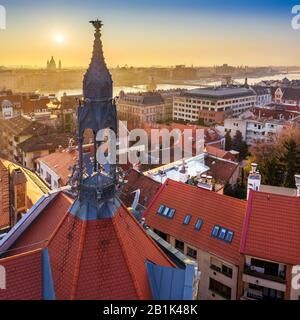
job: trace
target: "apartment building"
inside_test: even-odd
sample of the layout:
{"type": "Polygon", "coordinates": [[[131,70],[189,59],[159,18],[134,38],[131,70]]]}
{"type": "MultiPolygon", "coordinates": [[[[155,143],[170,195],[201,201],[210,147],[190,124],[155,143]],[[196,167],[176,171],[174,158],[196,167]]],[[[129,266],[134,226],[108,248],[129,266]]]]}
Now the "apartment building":
{"type": "Polygon", "coordinates": [[[267,192],[261,191],[261,177],[254,163],[248,179],[248,200],[244,201],[218,194],[202,188],[196,188],[187,184],[170,180],[166,181],[145,212],[144,216],[146,224],[156,233],[190,258],[197,261],[201,275],[198,298],[218,300],[231,299],[254,300],[300,300],[300,290],[293,282],[293,268],[300,265],[300,218],[299,214],[300,196],[300,175],[296,176],[297,191],[290,197],[291,192],[273,193],[271,189],[267,192]]]}
{"type": "Polygon", "coordinates": [[[256,104],[257,95],[253,90],[242,87],[219,87],[211,89],[194,89],[181,93],[180,95],[174,96],[173,103],[173,120],[181,120],[189,122],[195,122],[201,120],[206,124],[219,123],[223,123],[224,119],[229,116],[238,116],[246,110],[252,107],[256,104]]]}
{"type": "Polygon", "coordinates": [[[118,115],[121,120],[134,121],[138,124],[142,124],[146,122],[152,123],[159,121],[167,120],[172,118],[173,104],[173,95],[179,92],[176,90],[171,90],[169,91],[163,91],[140,93],[128,93],[126,94],[122,91],[121,91],[117,100],[116,100],[118,115]]]}
{"type": "Polygon", "coordinates": [[[243,255],[240,268],[239,293],[242,300],[260,300],[264,299],[291,300],[300,300],[300,289],[294,288],[292,284],[293,272],[292,274],[293,267],[300,264],[300,218],[299,213],[300,197],[288,196],[263,192],[256,192],[250,189],[248,203],[248,208],[244,226],[240,250],[243,255]]]}
{"type": "Polygon", "coordinates": [[[291,125],[296,121],[300,119],[300,115],[298,112],[281,110],[277,110],[266,108],[253,108],[245,112],[236,118],[229,118],[225,119],[223,127],[219,126],[218,125],[218,129],[224,134],[229,131],[232,137],[236,134],[237,130],[241,132],[243,137],[248,145],[252,145],[258,142],[263,141],[270,141],[275,135],[279,133],[287,126],[291,125]]]}
{"type": "Polygon", "coordinates": [[[54,130],[45,125],[37,122],[33,122],[21,116],[18,116],[13,118],[7,119],[0,119],[0,150],[2,154],[10,160],[19,161],[18,145],[23,142],[32,137],[46,134],[54,130]]]}
{"type": "Polygon", "coordinates": [[[216,300],[237,299],[238,280],[240,259],[239,247],[241,234],[246,210],[246,202],[218,194],[207,190],[171,180],[167,180],[154,199],[146,211],[144,216],[147,225],[160,236],[191,259],[197,261],[201,275],[199,287],[199,299],[208,300],[216,300]]]}

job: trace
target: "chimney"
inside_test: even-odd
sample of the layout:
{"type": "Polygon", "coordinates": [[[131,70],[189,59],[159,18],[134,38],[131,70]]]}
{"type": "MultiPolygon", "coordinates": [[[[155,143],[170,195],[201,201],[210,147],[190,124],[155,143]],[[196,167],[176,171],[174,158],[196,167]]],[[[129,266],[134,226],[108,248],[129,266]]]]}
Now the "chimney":
{"type": "Polygon", "coordinates": [[[296,174],[295,177],[295,181],[297,189],[297,197],[300,197],[300,175],[298,174],[296,174]]]}
{"type": "Polygon", "coordinates": [[[213,177],[209,175],[203,174],[202,174],[198,182],[197,186],[200,188],[201,188],[212,191],[213,190],[213,186],[212,181],[213,177]]]}
{"type": "Polygon", "coordinates": [[[251,169],[250,173],[248,177],[247,192],[247,200],[248,198],[250,189],[255,191],[259,191],[260,190],[261,180],[261,175],[257,169],[258,165],[255,163],[251,163],[251,169]]]}
{"type": "Polygon", "coordinates": [[[14,226],[22,216],[21,215],[21,214],[26,212],[27,210],[27,193],[26,184],[27,180],[26,177],[24,173],[21,169],[17,169],[13,170],[10,177],[11,181],[10,185],[11,199],[11,209],[12,207],[11,216],[11,226],[14,226]]]}

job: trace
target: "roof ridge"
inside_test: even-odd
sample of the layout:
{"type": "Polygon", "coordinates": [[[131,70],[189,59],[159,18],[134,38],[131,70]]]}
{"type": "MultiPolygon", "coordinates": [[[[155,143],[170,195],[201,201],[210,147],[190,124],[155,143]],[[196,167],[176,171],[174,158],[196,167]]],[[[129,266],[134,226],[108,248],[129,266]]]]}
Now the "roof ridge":
{"type": "Polygon", "coordinates": [[[241,238],[240,245],[240,252],[243,253],[245,249],[249,225],[250,223],[250,217],[252,209],[253,191],[251,188],[249,191],[249,195],[247,205],[246,216],[244,221],[244,225],[243,225],[241,238]]]}
{"type": "Polygon", "coordinates": [[[148,213],[150,210],[150,209],[158,197],[164,189],[166,185],[166,184],[169,179],[166,179],[165,183],[161,185],[159,189],[154,196],[146,209],[143,213],[142,216],[145,217],[148,213]]]}
{"type": "Polygon", "coordinates": [[[1,255],[0,257],[0,261],[1,263],[10,261],[14,261],[16,259],[21,258],[19,257],[29,256],[43,250],[45,248],[39,248],[29,251],[24,252],[14,255],[7,257],[1,258],[1,255]]]}
{"type": "Polygon", "coordinates": [[[78,250],[78,251],[74,268],[75,269],[74,272],[71,290],[71,295],[70,299],[73,300],[77,299],[76,298],[76,290],[78,285],[78,281],[80,272],[81,260],[85,242],[86,235],[87,221],[85,220],[86,221],[82,221],[78,250]]]}
{"type": "MultiPolygon", "coordinates": [[[[116,217],[112,218],[112,225],[115,231],[116,237],[120,246],[122,249],[121,251],[125,261],[126,261],[126,266],[127,268],[134,285],[138,300],[142,295],[142,293],[140,291],[138,284],[138,282],[131,267],[130,260],[127,255],[126,253],[125,246],[124,246],[120,236],[118,228],[117,229],[118,223],[115,222],[115,218],[116,217]]],[[[121,205],[121,206],[124,210],[122,202],[121,205]]]]}
{"type": "Polygon", "coordinates": [[[199,191],[198,192],[206,192],[212,193],[217,197],[227,197],[225,198],[234,202],[238,202],[241,204],[246,204],[247,202],[246,200],[234,198],[233,197],[222,194],[201,188],[197,187],[198,186],[191,185],[177,181],[171,179],[167,179],[166,182],[168,181],[168,183],[179,184],[188,188],[190,187],[195,189],[199,191]]]}

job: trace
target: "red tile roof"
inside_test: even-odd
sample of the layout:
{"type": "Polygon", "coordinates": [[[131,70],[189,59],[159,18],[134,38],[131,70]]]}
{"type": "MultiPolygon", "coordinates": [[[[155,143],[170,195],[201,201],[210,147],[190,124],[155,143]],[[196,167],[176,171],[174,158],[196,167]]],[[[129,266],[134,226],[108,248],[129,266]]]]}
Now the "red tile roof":
{"type": "Polygon", "coordinates": [[[239,254],[240,239],[246,211],[246,202],[232,198],[199,188],[168,179],[145,213],[146,222],[149,226],[172,236],[179,240],[205,251],[208,251],[227,260],[235,264],[239,264],[240,252],[239,254]],[[233,240],[231,244],[225,242],[211,237],[211,233],[214,225],[219,225],[234,232],[233,240]],[[177,210],[172,220],[168,219],[156,213],[161,204],[177,210]],[[193,229],[198,218],[202,218],[204,222],[200,231],[193,229]],[[192,217],[189,225],[184,225],[183,222],[187,212],[192,217]]]}
{"type": "MultiPolygon", "coordinates": [[[[88,221],[84,221],[70,214],[68,210],[72,200],[61,191],[8,251],[5,259],[0,259],[0,264],[8,258],[20,264],[18,259],[29,250],[38,250],[48,246],[56,297],[58,299],[75,299],[79,300],[88,299],[106,300],[111,299],[151,299],[152,295],[148,280],[146,265],[147,260],[162,266],[174,266],[167,257],[147,234],[135,219],[127,210],[125,206],[121,205],[113,218],[88,221]]],[[[26,279],[23,286],[21,277],[25,279],[30,272],[23,272],[16,275],[16,281],[14,287],[18,284],[18,290],[32,290],[26,279]]],[[[33,266],[38,263],[34,261],[33,266]]],[[[4,293],[4,298],[8,297],[4,293]]]]}
{"type": "Polygon", "coordinates": [[[0,259],[0,265],[4,267],[6,272],[6,290],[0,290],[0,300],[42,300],[42,255],[41,250],[36,250],[34,251],[30,251],[24,254],[8,258],[0,259]]]}
{"type": "Polygon", "coordinates": [[[209,167],[210,168],[206,174],[211,175],[218,184],[224,185],[228,182],[230,182],[230,180],[233,176],[239,169],[239,167],[238,163],[208,155],[208,156],[205,157],[205,165],[209,167]]]}
{"type": "Polygon", "coordinates": [[[134,169],[130,169],[126,177],[127,183],[123,188],[122,193],[120,197],[124,204],[128,207],[132,205],[135,195],[133,192],[140,188],[141,193],[140,194],[139,203],[146,208],[159,189],[161,185],[160,183],[143,174],[139,172],[134,169]]]}
{"type": "Polygon", "coordinates": [[[53,153],[37,159],[38,160],[35,161],[44,163],[47,167],[55,172],[60,178],[60,180],[61,186],[65,186],[67,183],[69,176],[72,172],[68,169],[76,164],[78,156],[78,151],[76,150],[68,151],[68,149],[64,149],[66,150],[58,151],[53,153]]]}
{"type": "Polygon", "coordinates": [[[300,264],[300,208],[300,198],[281,195],[250,191],[247,212],[241,245],[241,252],[247,255],[251,255],[260,258],[283,263],[295,265],[300,264]]]}
{"type": "Polygon", "coordinates": [[[9,175],[8,171],[4,165],[3,164],[1,160],[0,161],[0,229],[5,228],[9,226],[9,175]]]}
{"type": "Polygon", "coordinates": [[[234,161],[236,160],[236,156],[231,153],[230,151],[226,151],[216,147],[212,145],[207,145],[205,148],[207,153],[216,157],[228,160],[234,161]]]}

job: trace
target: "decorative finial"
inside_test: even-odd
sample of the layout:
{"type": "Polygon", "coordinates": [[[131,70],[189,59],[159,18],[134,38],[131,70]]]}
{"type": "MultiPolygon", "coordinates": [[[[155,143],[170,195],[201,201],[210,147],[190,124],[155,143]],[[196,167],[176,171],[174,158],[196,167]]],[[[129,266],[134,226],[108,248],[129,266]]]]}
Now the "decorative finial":
{"type": "Polygon", "coordinates": [[[95,27],[96,31],[100,31],[100,30],[103,25],[102,21],[98,19],[97,20],[93,20],[89,22],[95,27]]]}

